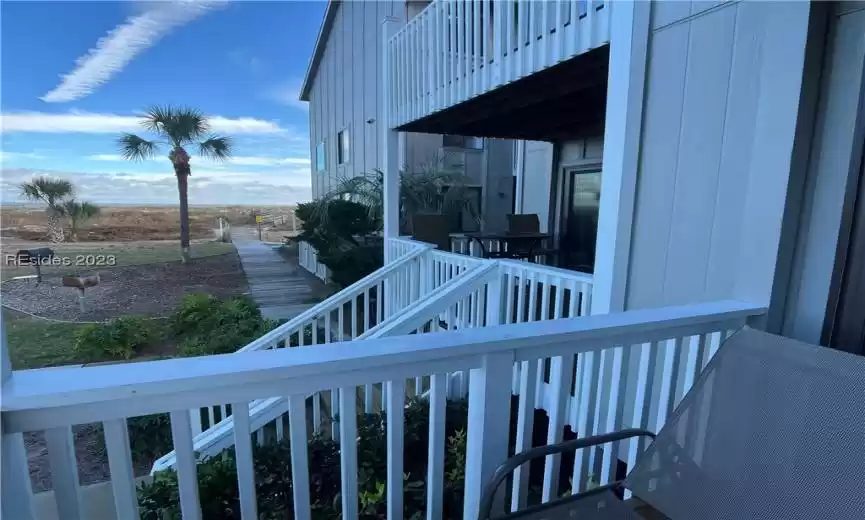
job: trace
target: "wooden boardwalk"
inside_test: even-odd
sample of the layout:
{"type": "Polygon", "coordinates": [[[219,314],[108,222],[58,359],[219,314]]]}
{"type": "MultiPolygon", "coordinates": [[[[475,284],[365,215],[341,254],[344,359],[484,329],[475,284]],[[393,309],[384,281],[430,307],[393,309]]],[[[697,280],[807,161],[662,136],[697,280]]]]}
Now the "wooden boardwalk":
{"type": "Polygon", "coordinates": [[[321,300],[325,290],[322,283],[304,271],[294,262],[289,262],[278,253],[274,247],[258,240],[255,230],[250,228],[232,228],[232,241],[236,248],[250,289],[251,296],[259,305],[263,316],[272,319],[290,319],[300,314],[321,300]]]}

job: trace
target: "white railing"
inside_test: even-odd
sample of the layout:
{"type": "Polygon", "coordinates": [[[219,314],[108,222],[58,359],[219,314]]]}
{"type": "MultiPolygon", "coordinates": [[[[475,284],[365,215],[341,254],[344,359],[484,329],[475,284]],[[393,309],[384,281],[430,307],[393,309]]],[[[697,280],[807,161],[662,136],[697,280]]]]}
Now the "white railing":
{"type": "Polygon", "coordinates": [[[300,266],[320,279],[326,282],[329,280],[329,272],[327,267],[318,261],[318,254],[315,248],[305,241],[298,241],[298,262],[300,266]]]}
{"type": "MultiPolygon", "coordinates": [[[[457,291],[470,292],[472,278],[466,278],[470,270],[484,267],[495,268],[476,259],[433,251],[429,245],[417,241],[401,240],[401,257],[240,349],[238,353],[289,347],[299,347],[413,332],[417,327],[406,329],[406,325],[414,322],[404,316],[414,316],[414,321],[427,313],[425,331],[439,331],[440,320],[430,320],[437,315],[436,299],[420,302],[434,291],[449,294],[457,291]],[[384,327],[387,323],[398,327],[384,327]]],[[[203,457],[212,455],[233,444],[233,420],[229,407],[223,406],[190,410],[196,452],[203,457]]],[[[288,401],[276,398],[250,403],[250,414],[255,440],[262,445],[267,437],[266,429],[272,430],[276,441],[283,439],[284,430],[280,417],[288,412],[288,401]]],[[[338,388],[311,396],[313,411],[313,429],[317,434],[327,422],[324,418],[338,414],[338,388]]],[[[364,409],[368,413],[381,408],[383,392],[379,386],[367,385],[363,392],[364,409]]],[[[170,452],[154,462],[151,474],[176,465],[176,453],[170,452]]],[[[412,390],[419,394],[422,390],[419,385],[412,390]]],[[[441,309],[442,320],[447,318],[441,309]]],[[[329,433],[333,436],[335,432],[331,427],[329,433]]]]}
{"type": "Polygon", "coordinates": [[[388,250],[390,254],[391,261],[393,261],[418,250],[430,249],[436,247],[432,244],[429,244],[413,240],[409,237],[403,237],[401,238],[395,238],[387,239],[385,246],[388,250]]]}
{"type": "MultiPolygon", "coordinates": [[[[4,517],[33,520],[28,470],[22,432],[45,431],[55,500],[61,518],[80,518],[77,465],[72,442],[72,425],[103,422],[117,518],[139,518],[126,423],[128,417],[170,412],[173,444],[178,456],[179,501],[184,519],[201,519],[195,454],[188,409],[231,403],[238,419],[234,429],[239,495],[236,506],[244,519],[257,519],[256,481],[253,467],[249,402],[288,395],[294,518],[310,519],[310,471],[307,453],[306,395],[340,387],[341,513],[344,520],[358,519],[357,388],[386,380],[388,518],[403,517],[404,409],[407,383],[421,377],[431,381],[427,396],[431,415],[443,417],[448,373],[469,370],[464,518],[476,518],[482,487],[508,455],[508,428],[516,422],[516,451],[528,449],[532,439],[535,382],[543,359],[552,358],[551,375],[556,393],[552,395],[547,443],[560,442],[569,398],[577,402],[575,431],[582,437],[636,426],[658,431],[726,336],[765,310],[741,302],[716,302],[697,305],[644,310],[547,322],[469,329],[457,334],[425,334],[368,340],[363,349],[350,342],[322,348],[281,349],[206,357],[87,367],[69,367],[13,372],[3,386],[2,501],[4,517]],[[517,414],[512,417],[509,381],[514,365],[520,366],[520,395],[517,414]],[[577,378],[572,380],[575,357],[577,378]]],[[[571,481],[574,491],[611,481],[619,458],[632,467],[644,444],[628,442],[578,454],[571,481]]],[[[445,433],[439,421],[430,421],[426,519],[441,519],[445,433]]],[[[557,495],[560,457],[549,456],[544,463],[543,501],[557,495]]],[[[529,481],[527,470],[514,474],[511,509],[525,505],[529,481]]],[[[705,429],[707,418],[696,417],[696,427],[705,429]]]]}
{"type": "MultiPolygon", "coordinates": [[[[427,251],[432,247],[415,241],[405,254],[392,263],[374,272],[243,347],[237,353],[325,344],[363,338],[406,308],[414,305],[431,290],[421,278],[420,273],[426,271],[427,251]]],[[[201,456],[209,456],[232,444],[233,419],[228,405],[189,410],[195,449],[201,456]]],[[[253,430],[257,443],[264,443],[266,426],[273,425],[276,440],[281,440],[284,434],[281,422],[274,420],[287,412],[287,401],[283,400],[250,403],[253,430]]],[[[335,389],[323,395],[312,395],[314,432],[319,433],[322,423],[322,414],[334,414],[338,408],[335,389]],[[328,408],[322,411],[323,401],[328,408]]],[[[174,466],[176,459],[175,452],[169,452],[153,464],[152,473],[174,466]]],[[[365,392],[367,410],[371,410],[373,390],[370,386],[365,392]]],[[[465,273],[465,268],[456,274],[465,273]]]]}
{"type": "Polygon", "coordinates": [[[610,3],[596,0],[434,0],[431,4],[396,33],[389,41],[386,55],[389,63],[390,99],[390,127],[395,128],[464,101],[608,43],[610,35],[610,3]]]}
{"type": "MultiPolygon", "coordinates": [[[[360,340],[398,334],[421,333],[584,316],[589,312],[591,296],[591,275],[521,262],[486,260],[434,250],[430,245],[408,239],[394,239],[388,243],[393,254],[403,256],[239,350],[245,352],[297,346],[302,347],[356,339],[360,340]]],[[[196,452],[203,457],[215,454],[233,444],[233,419],[227,406],[190,410],[196,452]]],[[[284,397],[250,403],[250,417],[256,441],[262,445],[267,437],[279,441],[285,435],[281,417],[288,413],[288,402],[284,397]]],[[[311,396],[313,413],[312,422],[314,432],[318,433],[339,410],[338,388],[311,396]]],[[[360,398],[367,414],[381,408],[385,394],[383,386],[366,385],[360,398]]],[[[464,395],[467,377],[462,371],[448,375],[448,396],[464,395]]],[[[550,394],[548,376],[538,379],[537,406],[546,410],[550,394]]],[[[177,460],[172,451],[159,459],[152,466],[152,473],[173,467],[177,460]]],[[[409,391],[409,395],[416,395],[429,389],[421,377],[409,391]]],[[[513,375],[513,392],[518,391],[518,373],[516,368],[513,375]]],[[[331,424],[328,432],[332,437],[335,433],[331,424]]]]}

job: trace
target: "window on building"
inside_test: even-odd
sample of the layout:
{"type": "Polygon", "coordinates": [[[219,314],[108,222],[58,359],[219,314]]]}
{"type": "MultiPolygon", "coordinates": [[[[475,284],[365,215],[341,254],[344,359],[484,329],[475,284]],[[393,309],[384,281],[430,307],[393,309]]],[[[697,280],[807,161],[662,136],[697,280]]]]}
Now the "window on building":
{"type": "Polygon", "coordinates": [[[350,153],[350,136],[348,130],[346,129],[337,133],[337,152],[338,164],[344,164],[349,161],[350,153]]]}
{"type": "Polygon", "coordinates": [[[443,147],[450,147],[470,149],[483,149],[483,138],[452,135],[443,135],[443,147]]]}
{"type": "Polygon", "coordinates": [[[321,140],[316,147],[315,162],[316,172],[322,172],[326,171],[326,165],[325,142],[321,140]]]}

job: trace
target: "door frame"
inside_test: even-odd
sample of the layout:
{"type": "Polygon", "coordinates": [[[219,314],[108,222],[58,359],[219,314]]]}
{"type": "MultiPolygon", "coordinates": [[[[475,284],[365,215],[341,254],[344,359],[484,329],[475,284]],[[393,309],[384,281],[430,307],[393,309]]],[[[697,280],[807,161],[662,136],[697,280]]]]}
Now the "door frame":
{"type": "Polygon", "coordinates": [[[561,252],[564,234],[567,228],[568,212],[572,195],[571,190],[571,180],[573,175],[578,175],[582,173],[600,173],[602,182],[604,173],[602,161],[597,159],[586,159],[561,165],[557,170],[557,176],[555,190],[554,220],[553,225],[554,247],[561,252]]]}

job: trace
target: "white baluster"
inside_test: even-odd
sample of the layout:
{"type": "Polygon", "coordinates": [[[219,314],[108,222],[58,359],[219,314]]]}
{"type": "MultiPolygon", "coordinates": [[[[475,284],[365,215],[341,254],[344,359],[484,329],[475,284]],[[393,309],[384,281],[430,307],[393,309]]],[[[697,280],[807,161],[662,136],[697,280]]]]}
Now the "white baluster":
{"type": "Polygon", "coordinates": [[[541,284],[542,296],[540,319],[542,321],[548,320],[550,311],[551,282],[550,278],[547,274],[543,273],[539,275],[539,283],[541,284]]]}
{"type": "Polygon", "coordinates": [[[330,391],[331,417],[331,438],[336,439],[338,435],[340,408],[339,389],[333,389],[330,391]]]}
{"type": "Polygon", "coordinates": [[[313,432],[316,434],[320,433],[321,425],[321,394],[317,392],[312,395],[313,409],[313,432]]]}
{"type": "Polygon", "coordinates": [[[506,293],[504,315],[504,324],[510,324],[517,323],[514,314],[514,292],[515,278],[512,271],[508,270],[504,277],[506,285],[506,293]]]}
{"type": "Polygon", "coordinates": [[[591,297],[592,293],[591,289],[591,285],[585,282],[581,282],[581,293],[582,297],[581,299],[580,316],[587,316],[591,314],[591,297]]]}
{"type": "MultiPolygon", "coordinates": [[[[631,346],[626,347],[617,347],[608,351],[611,364],[611,375],[609,383],[610,394],[606,404],[607,412],[606,419],[602,429],[602,433],[608,433],[621,430],[623,426],[624,405],[628,379],[629,356],[634,350],[631,346]]],[[[600,484],[610,483],[615,480],[619,449],[619,441],[602,447],[603,454],[600,478],[600,484]]]]}
{"type": "Polygon", "coordinates": [[[189,414],[190,422],[192,430],[192,435],[195,436],[203,432],[204,428],[203,427],[201,413],[201,408],[194,408],[189,410],[189,414]]]}
{"type": "Polygon", "coordinates": [[[579,51],[581,53],[588,51],[592,46],[594,28],[595,0],[586,0],[586,16],[582,23],[581,39],[579,51]]]}
{"type": "MultiPolygon", "coordinates": [[[[600,352],[588,352],[579,355],[583,358],[583,368],[585,372],[583,379],[583,386],[580,390],[579,423],[576,428],[580,438],[589,437],[595,433],[594,423],[597,407],[597,396],[600,383],[600,352]]],[[[587,448],[576,452],[572,481],[572,488],[575,492],[584,489],[589,477],[589,459],[586,455],[587,448]]]]}
{"type": "Polygon", "coordinates": [[[133,519],[139,516],[137,495],[132,464],[132,458],[127,427],[126,419],[122,418],[103,422],[103,427],[114,501],[117,518],[123,519],[128,518],[133,519]]]}
{"type": "Polygon", "coordinates": [[[392,520],[399,520],[403,518],[403,510],[404,478],[403,474],[404,432],[405,383],[402,378],[386,382],[387,391],[386,396],[387,434],[387,519],[392,520]]]}
{"type": "MultiPolygon", "coordinates": [[[[516,438],[515,453],[520,453],[532,448],[532,437],[536,395],[537,375],[536,362],[530,361],[523,361],[520,372],[520,382],[517,431],[516,438]]],[[[527,504],[529,477],[529,465],[525,464],[515,469],[513,476],[513,487],[511,501],[511,511],[514,512],[524,508],[527,504]]]]}
{"type": "Polygon", "coordinates": [[[340,420],[340,451],[341,473],[342,519],[347,520],[356,520],[358,515],[357,502],[358,487],[357,444],[357,428],[356,387],[344,387],[339,390],[339,407],[341,411],[340,420]]]}
{"type": "MultiPolygon", "coordinates": [[[[482,52],[481,39],[481,18],[482,0],[472,0],[471,7],[473,22],[473,31],[474,41],[471,55],[472,59],[473,78],[472,85],[472,96],[476,95],[483,91],[481,81],[482,74],[490,68],[486,65],[485,52],[482,52]]],[[[486,36],[489,20],[485,15],[483,30],[484,36],[486,36]]],[[[485,51],[487,44],[486,40],[483,41],[483,50],[485,51]]]]}
{"type": "Polygon", "coordinates": [[[307,445],[306,413],[305,398],[301,395],[291,395],[289,399],[289,427],[291,458],[292,486],[293,490],[294,514],[294,520],[310,520],[311,513],[310,504],[309,477],[307,445]]]}
{"type": "MultiPolygon", "coordinates": [[[[34,520],[32,498],[33,494],[30,479],[27,456],[22,433],[5,433],[0,435],[2,439],[2,456],[0,456],[0,475],[2,475],[2,486],[0,486],[0,517],[24,520],[34,520]]],[[[3,356],[6,357],[4,336],[3,348],[3,356]]]]}
{"type": "MultiPolygon", "coordinates": [[[[189,413],[185,411],[175,411],[170,414],[171,429],[176,458],[176,465],[181,511],[183,520],[202,520],[199,498],[196,461],[195,457],[189,413]]],[[[234,415],[238,410],[232,409],[234,415]]]]}
{"type": "MultiPolygon", "coordinates": [[[[637,372],[635,376],[634,395],[634,404],[629,427],[643,428],[647,421],[648,412],[647,397],[651,394],[649,373],[651,361],[651,352],[652,344],[640,344],[631,346],[632,354],[637,357],[637,372]]],[[[634,466],[643,441],[636,438],[628,440],[627,467],[631,470],[634,466]]],[[[631,496],[631,492],[626,489],[625,494],[626,499],[631,496]]]]}
{"type": "Polygon", "coordinates": [[[373,384],[366,384],[364,387],[364,413],[369,414],[374,413],[373,392],[373,384]]]}
{"type": "MultiPolygon", "coordinates": [[[[234,421],[234,438],[239,496],[241,515],[243,519],[254,520],[258,519],[255,477],[250,430],[249,402],[234,402],[232,405],[234,421]]],[[[263,431],[258,431],[259,438],[263,438],[263,431]]]]}
{"type": "Polygon", "coordinates": [[[521,323],[525,321],[525,315],[526,311],[524,294],[526,290],[526,285],[525,270],[521,270],[519,273],[517,291],[517,310],[516,323],[521,323]]]}
{"type": "Polygon", "coordinates": [[[556,13],[555,25],[556,33],[554,55],[556,64],[564,59],[564,46],[567,32],[565,26],[565,21],[563,17],[563,10],[565,6],[561,0],[556,0],[554,6],[556,13]]]}
{"type": "MultiPolygon", "coordinates": [[[[510,389],[501,383],[511,372],[514,361],[512,351],[485,355],[482,360],[481,368],[472,370],[470,379],[465,480],[464,518],[477,518],[479,513],[480,499],[484,487],[492,476],[495,470],[507,457],[508,443],[507,436],[501,433],[509,431],[510,399],[510,389]]],[[[501,487],[494,500],[493,511],[503,510],[504,493],[501,487]]]]}
{"type": "Polygon", "coordinates": [[[429,408],[429,433],[428,470],[426,483],[427,491],[427,500],[426,519],[431,520],[441,519],[443,512],[444,478],[444,465],[446,400],[445,394],[447,374],[435,374],[430,377],[429,408]]]}
{"type": "Polygon", "coordinates": [[[658,373],[660,389],[654,420],[654,431],[659,431],[666,421],[666,419],[672,410],[670,407],[674,386],[674,375],[673,371],[676,356],[675,355],[676,348],[674,339],[660,343],[662,359],[661,369],[658,373]]]}
{"type": "Polygon", "coordinates": [[[281,442],[284,438],[285,434],[284,433],[284,417],[285,416],[281,415],[274,421],[275,425],[275,429],[276,441],[277,443],[281,442]]]}
{"type": "Polygon", "coordinates": [[[78,472],[72,433],[70,426],[66,426],[45,430],[45,436],[54,492],[54,496],[60,520],[79,520],[83,518],[78,491],[78,472]]]}
{"type": "MultiPolygon", "coordinates": [[[[547,435],[547,445],[553,445],[562,441],[568,402],[573,375],[573,355],[553,357],[551,363],[551,375],[552,405],[549,410],[549,423],[547,435]]],[[[558,484],[560,469],[560,455],[548,455],[545,459],[543,489],[543,501],[545,502],[555,499],[558,495],[558,484]]],[[[560,300],[560,291],[557,291],[556,299],[560,300]]]]}

